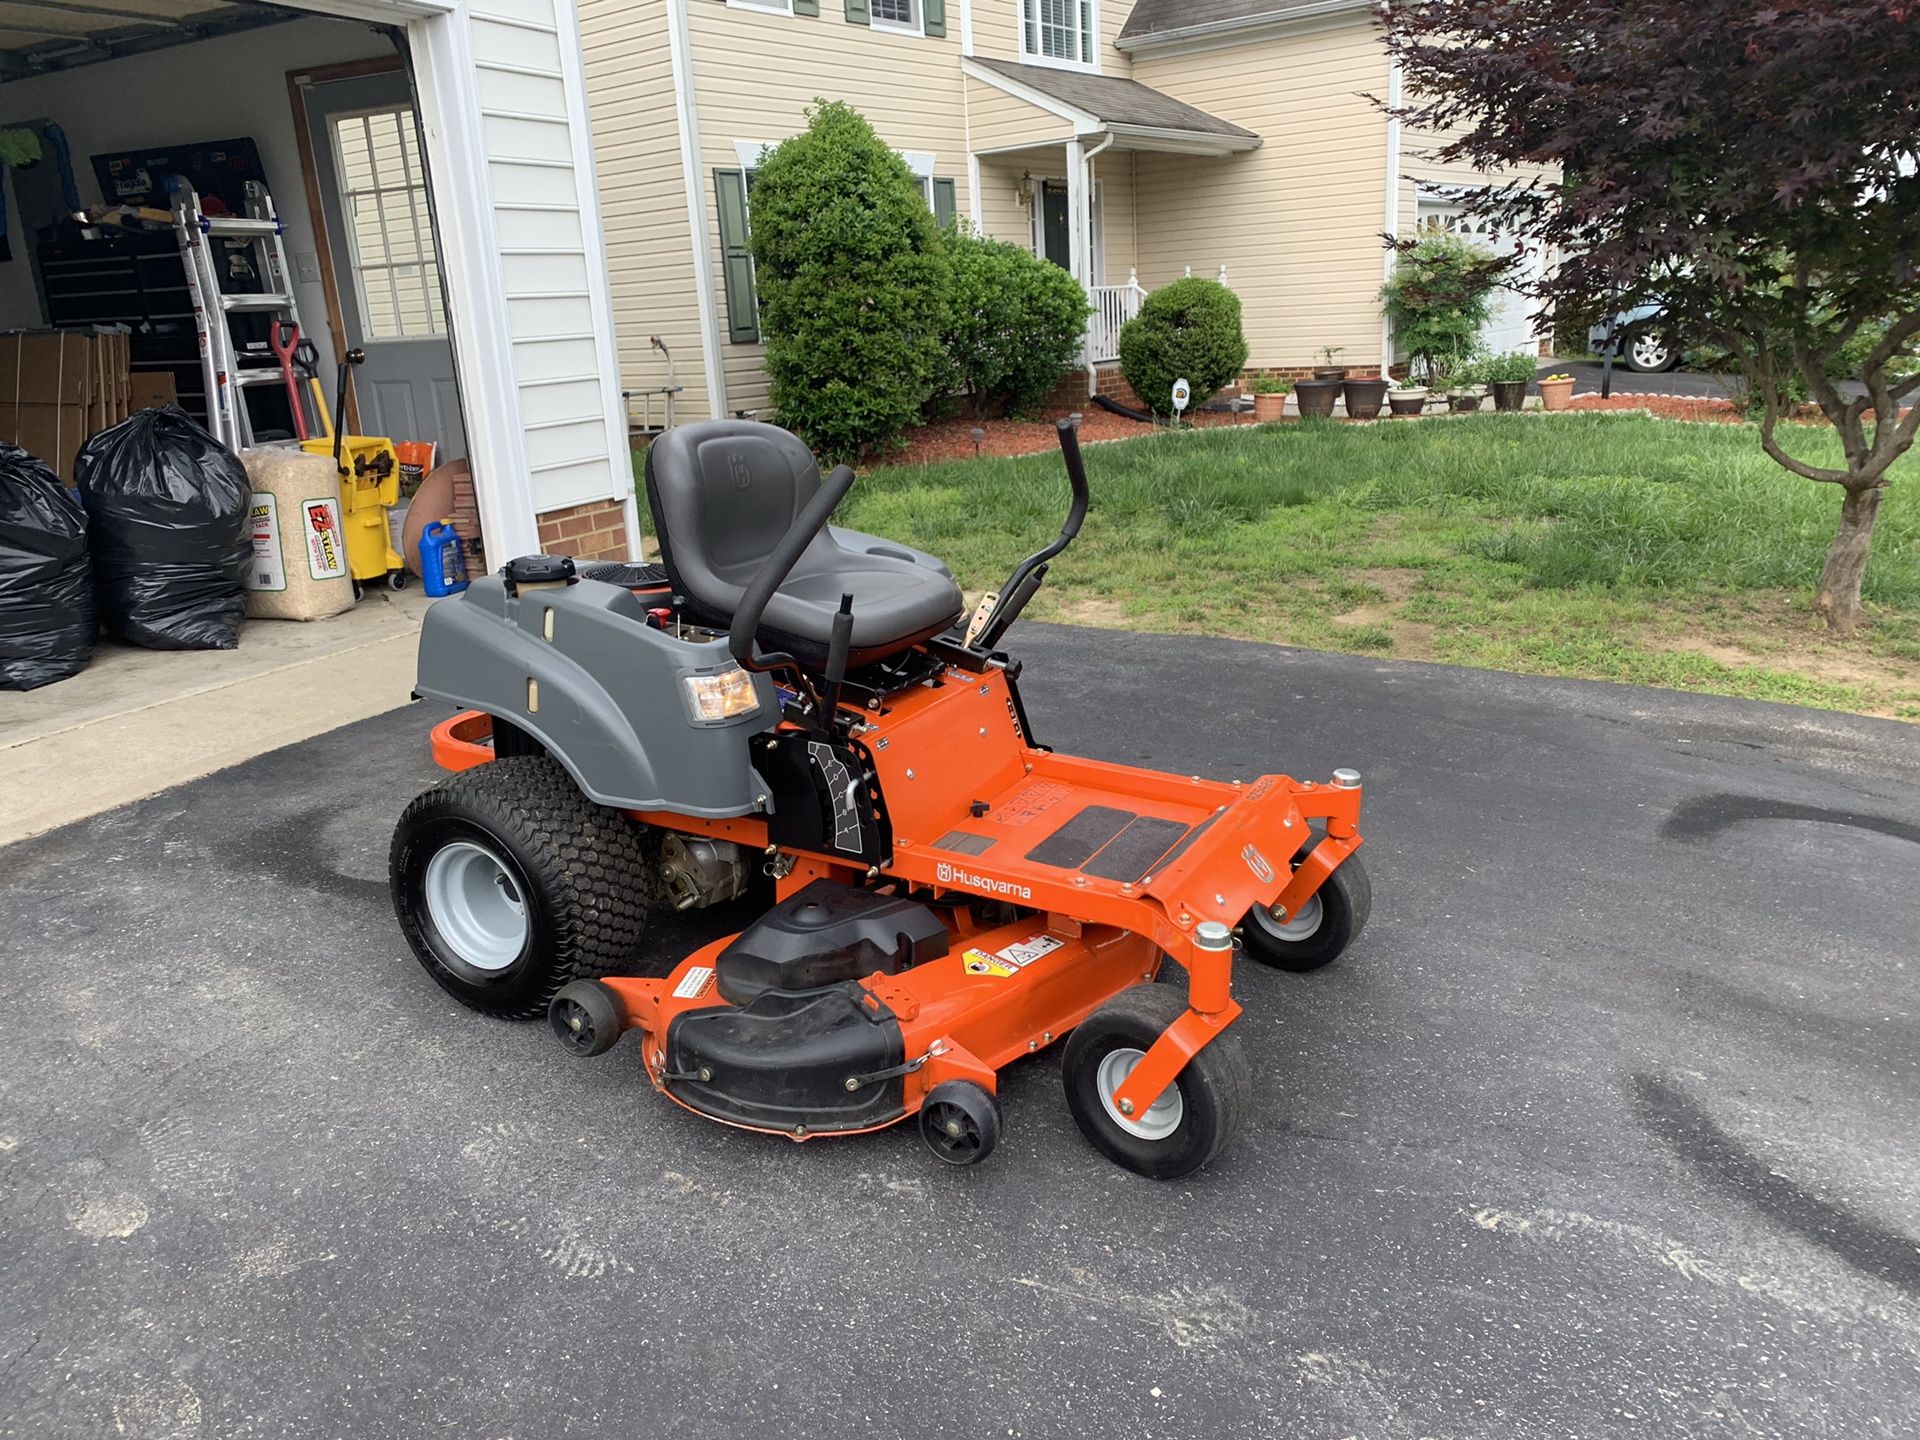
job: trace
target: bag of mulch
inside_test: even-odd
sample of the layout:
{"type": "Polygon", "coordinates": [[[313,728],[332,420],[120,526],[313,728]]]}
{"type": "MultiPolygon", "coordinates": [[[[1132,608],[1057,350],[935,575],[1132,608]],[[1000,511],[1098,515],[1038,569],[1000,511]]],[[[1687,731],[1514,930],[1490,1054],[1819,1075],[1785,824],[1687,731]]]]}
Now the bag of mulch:
{"type": "Polygon", "coordinates": [[[240,452],[252,488],[250,531],[253,552],[246,578],[246,609],[249,619],[321,620],[352,608],[354,600],[344,533],[337,467],[331,457],[280,447],[259,447],[240,452]]]}
{"type": "Polygon", "coordinates": [[[28,690],[69,678],[87,666],[97,632],[94,586],[88,551],[86,512],[50,467],[17,446],[0,441],[0,690],[28,690]]]}
{"type": "Polygon", "coordinates": [[[109,632],[129,643],[155,649],[235,649],[245,608],[245,579],[253,551],[250,517],[251,486],[241,461],[177,407],[145,410],[88,440],[76,459],[76,477],[91,523],[90,536],[100,618],[109,632]]]}

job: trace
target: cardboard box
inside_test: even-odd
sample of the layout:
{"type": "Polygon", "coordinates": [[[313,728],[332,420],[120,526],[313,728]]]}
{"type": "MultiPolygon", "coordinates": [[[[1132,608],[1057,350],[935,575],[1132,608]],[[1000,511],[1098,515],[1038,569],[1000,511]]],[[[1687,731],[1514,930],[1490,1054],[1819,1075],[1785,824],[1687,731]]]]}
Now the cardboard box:
{"type": "Polygon", "coordinates": [[[0,404],[87,405],[95,388],[94,362],[97,358],[92,337],[83,333],[65,331],[0,335],[0,404]]]}
{"type": "Polygon", "coordinates": [[[86,429],[85,407],[76,405],[15,404],[0,402],[0,439],[9,440],[53,468],[68,485],[74,484],[74,463],[77,451],[92,432],[86,429]]]}
{"type": "Polygon", "coordinates": [[[130,408],[133,412],[178,404],[177,380],[170,370],[132,372],[130,379],[130,408]]]}

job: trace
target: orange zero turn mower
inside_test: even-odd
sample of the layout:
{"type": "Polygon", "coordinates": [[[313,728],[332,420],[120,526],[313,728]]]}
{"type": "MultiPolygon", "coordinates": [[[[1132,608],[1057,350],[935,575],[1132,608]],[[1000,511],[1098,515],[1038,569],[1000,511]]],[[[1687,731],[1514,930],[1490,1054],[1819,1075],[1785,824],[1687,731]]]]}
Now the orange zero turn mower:
{"type": "Polygon", "coordinates": [[[453,774],[409,805],[392,840],[390,882],[402,930],[433,979],[471,1008],[510,1018],[546,1016],[565,1049],[598,1056],[631,1030],[640,1070],[659,1093],[712,1121],[798,1140],[873,1131],[914,1117],[934,1154],[955,1165],[984,1160],[999,1136],[998,1075],[1015,1060],[1062,1042],[1067,1104],[1088,1141],[1122,1167],[1163,1179],[1192,1173],[1226,1146],[1247,1113],[1251,1075],[1235,1033],[1234,958],[1302,972],[1331,962],[1361,933],[1372,898],[1358,855],[1359,775],[1219,781],[1062,756],[1034,739],[1003,637],[1083,522],[1089,491],[1074,429],[1058,427],[1074,500],[1063,531],[969,615],[953,575],[933,556],[828,523],[855,478],[844,466],[823,481],[805,445],[772,425],[720,420],[670,430],[649,451],[646,480],[663,564],[578,566],[564,557],[526,556],[427,612],[417,693],[466,707],[433,732],[435,760],[453,774]],[[758,873],[773,877],[772,905],[744,929],[670,963],[648,953],[646,920],[658,905],[694,909],[747,896],[758,873]],[[1185,990],[1160,981],[1169,958],[1187,971],[1185,990]]]}

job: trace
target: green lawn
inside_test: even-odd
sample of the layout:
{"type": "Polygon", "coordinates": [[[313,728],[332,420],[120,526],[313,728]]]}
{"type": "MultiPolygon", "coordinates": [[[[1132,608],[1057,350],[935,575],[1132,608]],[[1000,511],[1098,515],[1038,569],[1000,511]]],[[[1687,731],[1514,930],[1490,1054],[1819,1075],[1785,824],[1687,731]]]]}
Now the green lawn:
{"type": "MultiPolygon", "coordinates": [[[[1327,423],[1176,433],[1087,449],[1094,504],[1079,542],[1056,563],[1029,616],[1164,631],[1233,635],[1323,649],[1431,659],[1537,674],[1584,676],[1920,718],[1920,456],[1904,459],[1882,511],[1867,591],[1872,622],[1856,641],[1831,642],[1807,612],[1811,588],[1838,509],[1839,491],[1791,476],[1761,454],[1752,428],[1574,415],[1478,418],[1358,427],[1327,423]]],[[[975,597],[1057,530],[1068,492],[1057,455],[880,469],[864,476],[837,520],[941,554],[975,597]]],[[[1812,458],[1838,457],[1831,435],[1807,428],[1790,442],[1812,458]]]]}

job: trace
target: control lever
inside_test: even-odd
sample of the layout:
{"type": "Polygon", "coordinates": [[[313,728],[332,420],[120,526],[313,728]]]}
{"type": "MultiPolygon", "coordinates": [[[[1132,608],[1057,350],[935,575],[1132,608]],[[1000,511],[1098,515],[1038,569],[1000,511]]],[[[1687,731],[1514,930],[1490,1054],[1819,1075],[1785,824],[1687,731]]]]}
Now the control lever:
{"type": "Polygon", "coordinates": [[[820,722],[823,733],[831,738],[847,669],[853,623],[852,611],[853,595],[843,592],[838,610],[833,619],[825,672],[825,682],[820,705],[820,722]]]}

